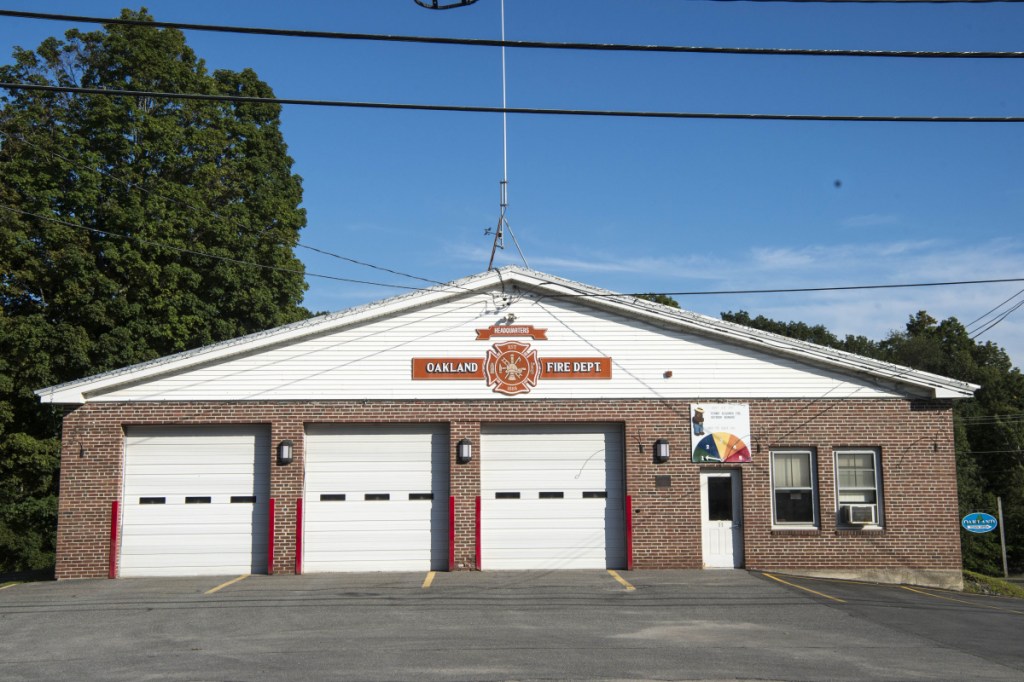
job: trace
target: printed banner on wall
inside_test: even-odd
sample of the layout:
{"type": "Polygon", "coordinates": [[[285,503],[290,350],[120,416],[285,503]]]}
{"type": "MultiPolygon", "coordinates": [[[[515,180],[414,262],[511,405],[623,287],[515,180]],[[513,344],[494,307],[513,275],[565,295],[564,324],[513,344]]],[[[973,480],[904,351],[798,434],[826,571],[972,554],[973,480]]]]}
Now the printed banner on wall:
{"type": "Polygon", "coordinates": [[[749,404],[699,404],[693,403],[690,407],[691,416],[692,450],[692,462],[699,463],[715,462],[720,463],[743,463],[751,461],[749,404]]]}

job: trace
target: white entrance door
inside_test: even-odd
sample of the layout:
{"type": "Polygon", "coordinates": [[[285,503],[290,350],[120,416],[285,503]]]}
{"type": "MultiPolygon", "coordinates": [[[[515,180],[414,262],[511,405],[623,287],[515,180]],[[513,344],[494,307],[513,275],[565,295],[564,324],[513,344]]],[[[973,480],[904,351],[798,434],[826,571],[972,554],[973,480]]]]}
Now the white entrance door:
{"type": "Polygon", "coordinates": [[[217,575],[266,572],[270,454],[269,429],[258,426],[163,426],[155,427],[130,427],[126,430],[124,491],[120,563],[120,576],[162,576],[217,575]]]}
{"type": "Polygon", "coordinates": [[[703,564],[705,568],[734,568],[743,564],[742,503],[742,492],[740,472],[735,470],[730,471],[709,471],[701,472],[701,508],[703,564]]]}
{"type": "Polygon", "coordinates": [[[448,570],[448,427],[435,424],[324,425],[307,426],[303,566],[305,572],[419,571],[448,570]]]}
{"type": "Polygon", "coordinates": [[[625,567],[625,540],[623,520],[623,439],[621,426],[612,424],[495,424],[482,427],[479,458],[481,469],[481,569],[612,569],[625,567]]]}

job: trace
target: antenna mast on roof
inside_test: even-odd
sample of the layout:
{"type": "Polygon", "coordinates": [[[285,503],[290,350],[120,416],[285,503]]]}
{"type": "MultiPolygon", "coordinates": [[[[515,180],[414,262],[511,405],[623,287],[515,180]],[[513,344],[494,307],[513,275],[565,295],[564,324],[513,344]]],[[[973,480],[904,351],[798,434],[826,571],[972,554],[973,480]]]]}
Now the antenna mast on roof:
{"type": "MultiPolygon", "coordinates": [[[[508,205],[507,194],[507,111],[506,63],[505,50],[505,2],[501,0],[500,6],[501,18],[502,87],[503,166],[502,180],[500,182],[500,212],[497,226],[493,231],[494,237],[488,270],[494,269],[494,258],[498,248],[504,249],[504,231],[507,229],[525,266],[529,268],[528,263],[506,217],[508,205]]],[[[419,6],[434,10],[444,10],[473,4],[478,0],[449,0],[443,4],[438,0],[414,0],[419,6]]],[[[492,230],[488,227],[484,235],[492,234],[492,230]]]]}
{"type": "MultiPolygon", "coordinates": [[[[494,239],[488,269],[493,269],[495,255],[498,248],[504,249],[504,230],[507,229],[525,266],[530,268],[506,217],[508,205],[507,192],[507,147],[507,100],[505,43],[505,25],[504,0],[501,0],[501,40],[503,44],[501,48],[502,62],[502,100],[503,158],[503,172],[500,184],[500,212],[497,226],[494,231],[494,239]]],[[[490,234],[490,228],[484,234],[490,234]]]]}

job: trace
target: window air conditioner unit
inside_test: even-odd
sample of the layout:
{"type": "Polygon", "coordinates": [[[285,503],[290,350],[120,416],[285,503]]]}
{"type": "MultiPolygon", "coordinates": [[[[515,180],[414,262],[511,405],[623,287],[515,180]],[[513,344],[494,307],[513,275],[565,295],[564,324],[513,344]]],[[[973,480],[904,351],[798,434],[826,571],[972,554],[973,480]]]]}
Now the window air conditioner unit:
{"type": "Polygon", "coordinates": [[[870,504],[864,505],[844,505],[846,516],[846,522],[852,525],[873,525],[877,524],[877,505],[870,504]]]}

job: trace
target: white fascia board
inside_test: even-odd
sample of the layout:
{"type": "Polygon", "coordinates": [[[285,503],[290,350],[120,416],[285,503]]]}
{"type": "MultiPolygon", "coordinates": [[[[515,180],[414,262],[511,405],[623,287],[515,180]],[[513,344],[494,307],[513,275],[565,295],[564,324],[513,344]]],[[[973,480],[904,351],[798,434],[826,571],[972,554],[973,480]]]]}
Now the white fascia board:
{"type": "Polygon", "coordinates": [[[511,267],[506,269],[512,282],[521,284],[530,289],[539,289],[550,295],[552,289],[558,288],[569,297],[580,294],[585,296],[574,300],[584,300],[586,304],[667,328],[718,338],[729,343],[795,359],[805,363],[856,375],[887,386],[902,387],[912,393],[930,398],[955,399],[970,398],[981,386],[885,362],[752,328],[697,313],[673,308],[624,294],[618,294],[579,283],[543,274],[511,267]]]}
{"type": "Polygon", "coordinates": [[[494,270],[449,283],[345,310],[316,317],[241,337],[175,354],[66,383],[36,390],[41,402],[53,404],[84,404],[90,396],[122,385],[177,372],[199,364],[205,364],[266,348],[292,342],[308,336],[331,332],[337,329],[428,306],[445,300],[476,294],[493,287],[501,279],[494,270]]]}

